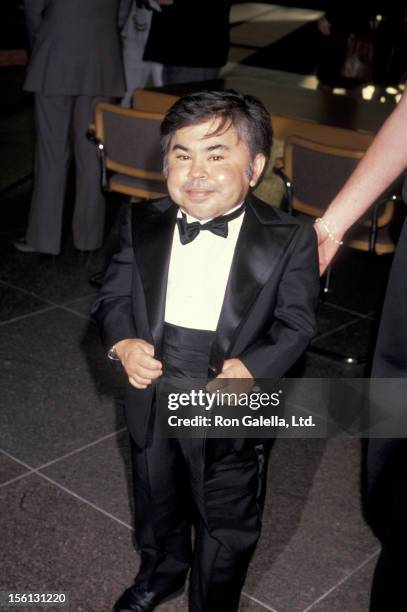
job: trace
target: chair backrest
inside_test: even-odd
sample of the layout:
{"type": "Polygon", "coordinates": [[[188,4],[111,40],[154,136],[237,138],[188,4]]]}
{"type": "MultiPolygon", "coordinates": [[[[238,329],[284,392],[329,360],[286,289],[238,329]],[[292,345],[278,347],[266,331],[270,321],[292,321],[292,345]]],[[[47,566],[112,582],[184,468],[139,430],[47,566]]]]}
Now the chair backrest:
{"type": "Polygon", "coordinates": [[[294,135],[316,142],[323,144],[333,145],[347,149],[358,150],[366,150],[374,139],[374,134],[372,133],[357,131],[353,129],[342,128],[293,117],[279,115],[272,112],[272,122],[274,137],[285,142],[289,136],[294,135]]]}
{"type": "MultiPolygon", "coordinates": [[[[322,216],[325,210],[351,174],[359,161],[363,156],[366,150],[359,150],[317,142],[295,135],[290,135],[285,142],[284,151],[284,166],[286,175],[291,179],[293,186],[293,192],[292,205],[293,209],[314,217],[322,216]]],[[[394,203],[390,198],[381,209],[377,222],[379,228],[389,223],[393,216],[394,210],[394,203]]],[[[370,225],[369,214],[364,217],[364,222],[370,225]]]]}
{"type": "Polygon", "coordinates": [[[178,100],[179,96],[158,91],[153,91],[146,89],[134,89],[132,104],[133,109],[142,111],[158,113],[166,113],[173,104],[178,100]]]}
{"type": "Polygon", "coordinates": [[[97,139],[103,143],[105,151],[105,166],[109,170],[130,176],[158,181],[165,180],[162,174],[162,156],[160,148],[160,135],[159,128],[163,117],[163,113],[152,113],[133,110],[106,103],[100,103],[96,106],[95,115],[95,134],[97,139]]]}

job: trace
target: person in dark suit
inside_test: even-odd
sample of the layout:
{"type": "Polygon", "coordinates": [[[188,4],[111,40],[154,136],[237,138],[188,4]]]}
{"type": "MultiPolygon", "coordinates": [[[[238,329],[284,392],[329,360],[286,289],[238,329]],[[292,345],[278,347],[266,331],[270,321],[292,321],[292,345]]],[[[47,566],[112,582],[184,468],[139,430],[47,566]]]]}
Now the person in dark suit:
{"type": "MultiPolygon", "coordinates": [[[[370,607],[371,612],[401,612],[406,609],[405,580],[405,558],[407,543],[407,432],[403,423],[397,427],[396,438],[385,433],[396,423],[398,415],[405,413],[405,396],[398,392],[398,379],[406,379],[407,372],[407,221],[404,220],[393,261],[386,292],[372,365],[370,399],[372,424],[382,417],[381,411],[384,403],[388,412],[387,420],[383,420],[382,436],[369,438],[366,464],[367,480],[367,518],[382,547],[373,579],[370,607]],[[381,379],[394,379],[394,393],[380,401],[381,379]]],[[[353,224],[407,168],[407,96],[405,92],[399,103],[379,131],[365,155],[341,190],[334,199],[316,227],[319,245],[320,267],[322,274],[336,253],[343,235],[353,224]]],[[[403,199],[407,204],[407,178],[404,178],[403,199]]]]}
{"type": "Polygon", "coordinates": [[[315,309],[319,293],[316,241],[312,227],[257,199],[250,192],[259,181],[270,154],[272,135],[269,113],[257,99],[227,91],[210,91],[184,96],[169,110],[161,125],[164,165],[170,197],[129,207],[121,232],[121,248],[112,260],[92,312],[111,357],[120,361],[128,377],[126,413],[131,439],[135,493],[136,532],[142,563],[134,585],[125,591],[114,607],[115,612],[153,610],[161,601],[181,589],[191,566],[189,605],[191,612],[236,612],[248,565],[260,533],[264,481],[265,445],[242,439],[164,439],[159,432],[159,420],[156,416],[155,384],[161,377],[239,379],[249,383],[255,378],[281,378],[302,353],[316,330],[315,309]],[[191,549],[191,511],[199,515],[193,556],[191,549]],[[192,496],[194,511],[190,510],[188,496],[192,496]]]}
{"type": "Polygon", "coordinates": [[[25,11],[32,52],[24,88],[35,93],[36,149],[34,187],[27,229],[25,238],[14,242],[15,247],[22,252],[39,252],[56,255],[60,253],[64,201],[70,154],[70,138],[72,130],[76,165],[76,185],[73,234],[75,248],[84,251],[91,251],[100,247],[103,241],[105,202],[100,186],[100,170],[94,147],[85,137],[97,102],[123,96],[125,90],[120,46],[119,27],[126,20],[131,0],[25,0],[25,11]]]}
{"type": "Polygon", "coordinates": [[[319,64],[317,68],[317,76],[321,87],[326,89],[343,88],[358,95],[361,86],[371,81],[372,77],[374,48],[372,23],[377,13],[371,3],[357,4],[349,0],[343,1],[334,0],[330,2],[325,14],[318,23],[319,30],[323,36],[319,56],[319,64]]]}
{"type": "Polygon", "coordinates": [[[167,0],[168,6],[163,5],[161,12],[155,12],[152,18],[151,26],[144,53],[144,60],[157,62],[163,65],[163,84],[181,83],[212,80],[218,78],[219,70],[227,61],[229,46],[229,15],[232,2],[228,0],[175,0],[167,0]]]}

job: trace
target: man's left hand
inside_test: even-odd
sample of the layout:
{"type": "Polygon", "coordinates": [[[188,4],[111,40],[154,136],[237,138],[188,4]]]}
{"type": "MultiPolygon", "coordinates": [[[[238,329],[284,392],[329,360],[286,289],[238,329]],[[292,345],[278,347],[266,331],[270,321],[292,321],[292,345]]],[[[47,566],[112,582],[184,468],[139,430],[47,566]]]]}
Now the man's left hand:
{"type": "MultiPolygon", "coordinates": [[[[215,393],[216,391],[220,391],[224,393],[233,393],[238,395],[251,392],[254,382],[254,378],[251,373],[239,359],[230,359],[224,361],[222,372],[217,377],[213,379],[207,384],[206,389],[210,392],[215,393]]],[[[234,405],[233,401],[231,401],[230,405],[234,405]]]]}
{"type": "Polygon", "coordinates": [[[216,378],[223,378],[252,379],[254,378],[251,373],[246,367],[241,360],[235,358],[233,359],[229,359],[224,361],[222,372],[216,378]]]}

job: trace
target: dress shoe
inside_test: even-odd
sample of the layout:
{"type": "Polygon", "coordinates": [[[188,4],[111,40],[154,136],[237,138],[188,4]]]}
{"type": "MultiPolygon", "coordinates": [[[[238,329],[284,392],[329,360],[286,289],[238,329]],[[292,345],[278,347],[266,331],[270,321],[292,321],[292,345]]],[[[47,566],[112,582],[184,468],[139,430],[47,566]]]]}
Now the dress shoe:
{"type": "Polygon", "coordinates": [[[24,238],[20,238],[13,241],[13,246],[19,251],[23,253],[37,253],[38,251],[27,243],[25,238],[23,237],[24,238]]]}
{"type": "Polygon", "coordinates": [[[114,606],[113,612],[151,612],[159,605],[176,597],[183,592],[184,586],[181,587],[171,593],[160,596],[153,592],[144,590],[134,585],[126,590],[117,601],[114,606]]]}

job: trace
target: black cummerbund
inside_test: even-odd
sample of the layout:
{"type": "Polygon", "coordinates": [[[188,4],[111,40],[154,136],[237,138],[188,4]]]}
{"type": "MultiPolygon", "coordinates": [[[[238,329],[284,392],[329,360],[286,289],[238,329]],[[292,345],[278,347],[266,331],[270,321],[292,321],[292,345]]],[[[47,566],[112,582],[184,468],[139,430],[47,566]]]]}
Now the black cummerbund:
{"type": "Polygon", "coordinates": [[[164,368],[164,374],[171,377],[206,378],[208,371],[208,366],[211,347],[215,336],[215,332],[206,330],[199,330],[186,328],[167,323],[164,324],[164,331],[162,357],[164,368]]]}

